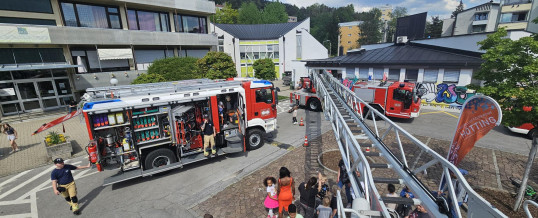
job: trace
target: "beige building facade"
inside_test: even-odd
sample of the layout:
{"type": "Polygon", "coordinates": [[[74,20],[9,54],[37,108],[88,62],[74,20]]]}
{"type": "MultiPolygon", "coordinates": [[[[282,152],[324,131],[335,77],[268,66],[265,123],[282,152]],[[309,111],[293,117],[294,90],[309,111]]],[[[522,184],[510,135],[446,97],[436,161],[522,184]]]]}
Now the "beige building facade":
{"type": "Polygon", "coordinates": [[[360,45],[358,41],[360,37],[360,25],[363,21],[352,21],[354,22],[339,23],[338,54],[339,55],[346,55],[348,50],[355,49],[360,47],[360,45]]]}

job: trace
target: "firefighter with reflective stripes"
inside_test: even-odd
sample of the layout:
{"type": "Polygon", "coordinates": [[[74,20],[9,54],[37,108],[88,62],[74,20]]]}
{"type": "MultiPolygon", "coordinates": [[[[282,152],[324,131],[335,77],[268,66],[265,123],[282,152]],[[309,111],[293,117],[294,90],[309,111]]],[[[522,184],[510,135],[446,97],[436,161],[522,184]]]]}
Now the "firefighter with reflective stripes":
{"type": "Polygon", "coordinates": [[[91,163],[85,166],[75,166],[67,164],[64,164],[64,160],[61,158],[57,158],[53,161],[56,167],[51,173],[52,187],[55,195],[63,194],[62,195],[70,206],[70,210],[72,210],[74,214],[78,215],[80,213],[78,205],[77,191],[73,176],[72,175],[71,170],[85,169],[91,167],[91,163]]]}

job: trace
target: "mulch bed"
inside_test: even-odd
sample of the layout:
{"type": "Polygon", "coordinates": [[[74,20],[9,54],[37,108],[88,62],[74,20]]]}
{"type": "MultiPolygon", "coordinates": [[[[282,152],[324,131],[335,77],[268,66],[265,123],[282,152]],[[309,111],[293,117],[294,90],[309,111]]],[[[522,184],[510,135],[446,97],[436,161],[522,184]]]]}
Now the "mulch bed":
{"type": "MultiPolygon", "coordinates": [[[[511,193],[507,192],[499,191],[486,188],[481,189],[475,189],[476,192],[509,217],[526,217],[523,207],[522,207],[515,213],[512,209],[515,202],[515,197],[513,197],[511,193]]],[[[538,208],[537,208],[529,204],[529,210],[534,217],[538,217],[538,208]]]]}
{"type": "Polygon", "coordinates": [[[323,166],[324,166],[336,172],[338,172],[338,163],[341,158],[342,158],[341,155],[340,151],[336,150],[332,151],[328,151],[322,154],[320,160],[323,166]]]}

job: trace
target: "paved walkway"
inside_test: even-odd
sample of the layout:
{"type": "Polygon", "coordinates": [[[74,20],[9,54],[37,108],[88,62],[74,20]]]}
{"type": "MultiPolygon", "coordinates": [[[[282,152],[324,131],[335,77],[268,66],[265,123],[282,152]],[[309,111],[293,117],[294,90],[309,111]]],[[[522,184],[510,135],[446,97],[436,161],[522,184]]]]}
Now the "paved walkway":
{"type": "MultiPolygon", "coordinates": [[[[263,203],[266,195],[265,188],[262,183],[263,179],[268,176],[278,177],[278,171],[280,167],[285,166],[291,171],[297,185],[305,180],[305,175],[314,174],[317,167],[308,167],[311,156],[308,151],[315,148],[305,148],[299,145],[295,145],[294,149],[280,158],[237,182],[190,209],[201,216],[207,213],[211,214],[215,217],[263,217],[267,216],[263,203]]],[[[475,188],[485,187],[513,192],[513,187],[510,183],[509,177],[516,177],[521,178],[527,160],[526,156],[508,153],[485,148],[475,147],[462,162],[460,167],[468,170],[470,174],[466,177],[468,182],[475,188]]],[[[446,157],[449,142],[445,140],[438,140],[425,137],[418,137],[422,142],[427,142],[428,146],[446,157]]],[[[320,143],[321,152],[338,148],[332,130],[319,137],[315,144],[320,143]]],[[[438,174],[439,170],[434,167],[429,169],[427,176],[421,176],[429,187],[433,187],[438,184],[430,180],[438,174]]],[[[414,159],[408,158],[409,163],[415,163],[417,167],[428,161],[427,155],[409,154],[414,159]]],[[[374,177],[389,177],[392,172],[375,169],[374,177]]],[[[335,184],[336,174],[326,171],[330,185],[335,184]]],[[[530,176],[529,181],[538,181],[538,171],[534,170],[530,176]]],[[[383,195],[386,185],[382,184],[377,188],[383,195]]],[[[533,169],[538,169],[538,163],[534,163],[533,169]]],[[[299,194],[297,190],[295,199],[299,199],[299,194]]],[[[405,151],[407,143],[403,142],[405,151]]],[[[402,189],[397,186],[398,192],[402,189]]]]}
{"type": "MultiPolygon", "coordinates": [[[[7,139],[6,135],[2,134],[0,138],[0,177],[34,168],[46,164],[51,161],[47,154],[43,141],[45,136],[51,131],[62,133],[62,125],[58,125],[36,135],[30,135],[42,125],[64,115],[63,113],[51,112],[49,116],[45,117],[40,117],[26,118],[21,122],[14,122],[10,123],[18,133],[17,143],[21,151],[9,155],[11,148],[7,139]]],[[[64,133],[72,141],[73,151],[72,156],[86,155],[84,148],[88,142],[88,136],[86,126],[82,116],[79,116],[64,122],[66,132],[64,133]]]]}

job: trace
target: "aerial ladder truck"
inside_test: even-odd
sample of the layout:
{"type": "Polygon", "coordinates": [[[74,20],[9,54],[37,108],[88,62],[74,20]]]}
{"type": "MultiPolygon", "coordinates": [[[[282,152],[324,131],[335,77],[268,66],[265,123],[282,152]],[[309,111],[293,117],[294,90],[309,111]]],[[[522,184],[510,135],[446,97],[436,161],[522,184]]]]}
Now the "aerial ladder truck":
{"type": "Polygon", "coordinates": [[[337,196],[339,217],[345,217],[350,214],[354,217],[398,217],[397,213],[388,210],[385,204],[390,203],[412,205],[422,205],[432,217],[507,217],[474,191],[465,179],[458,168],[429,147],[393,122],[384,115],[357,96],[356,94],[326,71],[311,73],[310,77],[319,97],[325,118],[330,122],[343,160],[349,177],[353,193],[356,197],[353,201],[352,208],[344,208],[342,199],[339,190],[337,196]],[[411,190],[416,198],[385,197],[380,194],[385,188],[385,183],[399,184],[404,185],[411,190]],[[372,175],[374,170],[388,172],[382,175],[391,175],[393,178],[380,178],[372,175]],[[468,209],[464,212],[460,207],[460,203],[465,203],[468,209]],[[463,195],[467,195],[467,201],[461,200],[463,195]],[[430,169],[428,174],[422,173],[430,169]],[[364,114],[365,107],[369,110],[364,114]],[[364,119],[371,116],[372,120],[364,119]],[[373,151],[367,151],[370,146],[373,151]]]}

